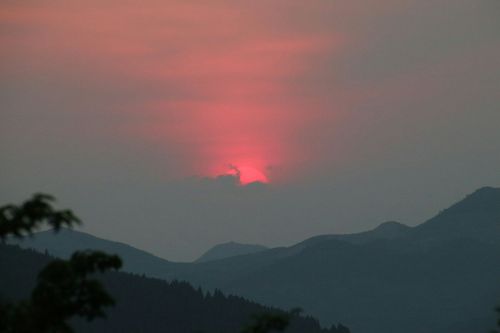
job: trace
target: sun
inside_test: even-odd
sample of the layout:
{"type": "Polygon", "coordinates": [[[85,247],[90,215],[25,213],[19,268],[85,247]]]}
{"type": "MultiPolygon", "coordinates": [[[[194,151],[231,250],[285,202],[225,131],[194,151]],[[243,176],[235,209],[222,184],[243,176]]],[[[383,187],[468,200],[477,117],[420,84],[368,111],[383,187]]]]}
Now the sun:
{"type": "Polygon", "coordinates": [[[230,169],[227,174],[238,176],[240,185],[245,185],[256,182],[264,183],[268,183],[269,181],[268,177],[262,172],[256,168],[251,166],[243,165],[230,165],[230,169]]]}

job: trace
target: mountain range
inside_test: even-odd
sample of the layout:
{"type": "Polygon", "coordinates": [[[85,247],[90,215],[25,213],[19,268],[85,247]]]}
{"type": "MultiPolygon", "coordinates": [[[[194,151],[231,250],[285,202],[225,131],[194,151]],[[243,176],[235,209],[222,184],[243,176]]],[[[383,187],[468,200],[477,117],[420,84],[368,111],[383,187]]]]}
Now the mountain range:
{"type": "MultiPolygon", "coordinates": [[[[103,274],[100,278],[106,289],[116,301],[116,306],[105,309],[106,319],[98,318],[91,322],[78,318],[72,319],[70,324],[76,333],[110,333],[133,332],[155,333],[160,332],[182,333],[191,332],[213,332],[230,333],[239,332],[253,322],[253,316],[265,313],[284,314],[283,310],[263,306],[236,296],[225,296],[219,289],[209,293],[195,288],[185,282],[160,280],[129,273],[112,272],[103,274]]],[[[17,246],[0,244],[0,303],[26,299],[35,285],[37,273],[54,258],[32,250],[22,249],[17,246]]],[[[317,320],[309,316],[301,316],[293,315],[287,332],[294,333],[310,332],[315,333],[349,333],[348,329],[340,324],[327,329],[321,328],[317,320]]]]}
{"type": "MultiPolygon", "coordinates": [[[[387,222],[372,230],[356,234],[316,236],[289,247],[274,248],[207,261],[188,263],[176,263],[161,259],[121,244],[113,243],[106,249],[93,242],[92,247],[120,254],[125,260],[125,270],[168,280],[180,279],[210,290],[217,288],[264,304],[286,308],[299,306],[309,314],[316,316],[325,326],[340,321],[357,333],[420,333],[447,332],[462,333],[488,331],[495,319],[492,308],[500,302],[500,189],[485,186],[415,228],[395,222],[387,222]]],[[[61,245],[59,241],[50,241],[43,245],[49,252],[57,255],[61,245]]],[[[72,240],[72,250],[84,245],[72,240]]],[[[71,231],[76,238],[87,236],[75,231],[71,231]]],[[[38,244],[34,248],[43,249],[38,244]]]]}

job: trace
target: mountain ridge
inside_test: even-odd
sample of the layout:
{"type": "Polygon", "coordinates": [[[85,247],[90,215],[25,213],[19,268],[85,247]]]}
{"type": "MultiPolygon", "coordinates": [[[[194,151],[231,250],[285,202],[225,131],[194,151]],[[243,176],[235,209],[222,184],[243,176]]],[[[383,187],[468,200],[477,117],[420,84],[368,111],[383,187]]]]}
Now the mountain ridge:
{"type": "Polygon", "coordinates": [[[139,274],[145,274],[154,277],[165,276],[164,268],[173,265],[181,265],[181,263],[174,263],[143,250],[136,248],[125,243],[107,240],[84,232],[62,227],[57,233],[52,230],[37,232],[32,236],[21,240],[13,238],[8,241],[9,244],[18,245],[23,248],[28,248],[43,252],[47,251],[50,254],[62,258],[69,258],[74,251],[90,249],[103,251],[112,254],[117,254],[123,259],[124,263],[123,270],[129,272],[139,274]]]}
{"type": "Polygon", "coordinates": [[[156,277],[185,280],[210,290],[217,288],[269,305],[284,307],[300,306],[309,314],[319,317],[323,324],[331,324],[330,318],[336,317],[357,333],[400,333],[436,333],[446,331],[464,333],[488,329],[486,325],[495,318],[484,309],[494,306],[495,299],[500,297],[500,264],[500,188],[481,188],[416,227],[411,227],[395,222],[386,222],[366,232],[341,235],[322,235],[313,237],[291,246],[274,248],[255,253],[205,262],[185,264],[169,263],[154,273],[156,277]],[[411,317],[415,310],[420,314],[419,318],[411,317]]]}
{"type": "MultiPolygon", "coordinates": [[[[71,320],[70,325],[79,333],[138,332],[171,332],[175,333],[196,332],[213,332],[230,333],[237,332],[250,323],[252,316],[261,313],[285,313],[275,307],[266,307],[238,296],[226,295],[220,291],[206,292],[196,289],[186,282],[174,281],[170,282],[123,272],[109,272],[99,276],[108,293],[116,300],[115,306],[104,310],[106,319],[98,318],[91,322],[78,317],[71,320]]],[[[22,249],[15,245],[0,245],[0,301],[16,301],[28,297],[36,282],[36,276],[43,267],[53,260],[53,257],[31,250],[22,249]]],[[[288,331],[292,333],[301,333],[305,331],[319,333],[346,333],[345,327],[341,325],[327,329],[320,326],[318,320],[311,317],[296,316],[291,319],[288,331]]]]}
{"type": "Polygon", "coordinates": [[[269,248],[261,245],[255,244],[247,244],[231,241],[219,244],[214,246],[202,254],[199,258],[194,261],[196,263],[206,262],[216,260],[224,259],[230,257],[250,254],[262,251],[269,249],[269,248]]]}
{"type": "Polygon", "coordinates": [[[500,264],[500,242],[495,241],[500,235],[500,189],[483,187],[416,227],[409,227],[395,223],[384,224],[365,233],[342,235],[324,235],[313,237],[290,247],[278,248],[238,258],[231,258],[191,267],[186,271],[176,271],[175,276],[209,288],[223,285],[226,291],[244,296],[268,304],[284,307],[299,304],[306,312],[318,316],[325,325],[334,313],[355,332],[362,333],[384,332],[429,333],[448,331],[464,333],[488,330],[488,323],[494,321],[494,315],[485,309],[492,308],[500,297],[500,264]],[[397,230],[394,237],[374,237],[378,231],[397,230]],[[359,239],[360,235],[369,235],[367,239],[359,239]],[[415,312],[421,315],[414,317],[415,312]]]}

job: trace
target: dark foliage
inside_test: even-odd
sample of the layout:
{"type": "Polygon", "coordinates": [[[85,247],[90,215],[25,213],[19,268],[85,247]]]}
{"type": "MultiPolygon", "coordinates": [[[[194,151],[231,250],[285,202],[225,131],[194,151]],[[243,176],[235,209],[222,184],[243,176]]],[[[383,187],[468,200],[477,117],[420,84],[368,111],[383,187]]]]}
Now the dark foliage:
{"type": "MultiPolygon", "coordinates": [[[[103,273],[109,270],[121,268],[120,257],[97,251],[74,252],[69,260],[56,259],[28,250],[22,250],[14,246],[0,245],[0,293],[18,301],[10,302],[0,299],[0,332],[11,333],[30,333],[35,332],[68,333],[73,332],[73,327],[80,332],[238,332],[244,325],[252,313],[262,313],[246,332],[266,333],[274,330],[283,331],[290,323],[290,332],[338,332],[334,329],[322,330],[317,321],[311,318],[300,317],[294,312],[289,313],[267,308],[234,296],[227,297],[217,290],[212,294],[193,289],[189,284],[175,281],[171,283],[129,274],[103,273]],[[119,305],[107,313],[103,309],[115,303],[115,297],[119,305]],[[109,314],[109,320],[89,323],[94,319],[105,316],[109,314]],[[18,300],[27,297],[26,293],[32,289],[32,293],[27,300],[18,300]],[[104,280],[103,286],[96,275],[104,280]]],[[[41,193],[21,205],[8,205],[0,208],[0,239],[4,240],[11,235],[22,239],[44,224],[52,227],[56,232],[62,227],[80,223],[79,219],[69,210],[56,210],[52,207],[53,197],[41,193]]]]}
{"type": "Polygon", "coordinates": [[[32,198],[20,205],[11,204],[0,207],[0,240],[4,240],[11,235],[18,238],[24,237],[26,234],[30,235],[41,226],[45,224],[51,227],[56,231],[65,226],[70,227],[81,222],[73,213],[71,210],[55,210],[52,205],[56,198],[46,194],[35,194],[32,198]]]}
{"type": "Polygon", "coordinates": [[[285,330],[289,324],[290,319],[290,315],[282,313],[262,313],[254,316],[254,323],[242,330],[242,333],[260,333],[277,332],[281,332],[285,330]]]}
{"type": "Polygon", "coordinates": [[[500,310],[500,306],[496,308],[496,312],[498,313],[497,325],[499,329],[499,330],[493,330],[492,333],[500,333],[500,310]]]}
{"type": "MultiPolygon", "coordinates": [[[[89,321],[95,318],[104,316],[103,308],[114,304],[114,300],[106,291],[99,281],[93,276],[97,273],[103,273],[111,269],[118,269],[123,264],[118,256],[110,255],[97,251],[74,252],[69,260],[56,259],[48,263],[40,272],[30,298],[16,303],[1,301],[0,306],[0,331],[16,333],[47,332],[73,332],[67,321],[75,316],[80,316],[89,321]]],[[[45,224],[57,231],[64,226],[70,226],[80,223],[79,219],[69,210],[56,210],[52,207],[53,197],[43,194],[36,194],[29,200],[18,206],[10,205],[0,207],[0,238],[4,240],[10,236],[21,238],[45,224]]],[[[13,266],[3,267],[2,272],[8,272],[13,266]]]]}
{"type": "MultiPolygon", "coordinates": [[[[167,332],[171,333],[202,332],[235,333],[252,324],[252,315],[258,313],[269,313],[287,316],[287,312],[263,306],[236,296],[228,296],[217,290],[213,292],[204,292],[200,289],[196,289],[186,282],[174,281],[170,282],[127,273],[115,272],[108,272],[102,275],[101,280],[105,288],[116,302],[116,306],[105,309],[106,319],[89,322],[83,319],[70,320],[71,326],[78,332],[92,333],[97,332],[167,332]]],[[[53,258],[31,250],[23,250],[16,246],[0,245],[0,271],[5,273],[0,274],[0,294],[13,299],[25,298],[36,283],[36,275],[47,263],[52,262],[53,258]]],[[[286,333],[342,333],[334,327],[330,329],[322,329],[315,318],[301,316],[292,316],[286,333]]]]}
{"type": "Polygon", "coordinates": [[[74,316],[80,316],[89,321],[97,317],[105,317],[103,307],[114,305],[114,301],[98,280],[88,276],[98,272],[102,273],[110,269],[118,269],[121,265],[121,260],[116,256],[111,256],[101,252],[89,251],[85,252],[77,252],[68,260],[57,259],[49,262],[38,275],[37,282],[29,300],[11,304],[7,303],[2,305],[1,313],[3,325],[0,329],[4,332],[73,332],[67,321],[74,316]]]}

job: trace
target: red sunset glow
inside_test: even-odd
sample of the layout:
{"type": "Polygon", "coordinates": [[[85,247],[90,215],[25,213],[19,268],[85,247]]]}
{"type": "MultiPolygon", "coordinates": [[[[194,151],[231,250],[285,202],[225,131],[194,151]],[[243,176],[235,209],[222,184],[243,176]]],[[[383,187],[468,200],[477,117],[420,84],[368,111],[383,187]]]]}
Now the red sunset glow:
{"type": "MultiPolygon", "coordinates": [[[[268,4],[257,5],[222,1],[209,5],[193,4],[184,1],[152,2],[147,6],[139,6],[133,2],[124,2],[118,7],[92,0],[84,3],[60,1],[50,9],[48,5],[19,6],[1,13],[0,17],[7,21],[18,21],[33,28],[37,34],[18,41],[8,41],[19,44],[9,50],[23,50],[23,54],[11,54],[12,58],[41,73],[65,71],[69,77],[78,77],[84,83],[90,73],[106,88],[108,77],[123,83],[128,101],[118,104],[115,115],[117,119],[126,119],[117,130],[147,146],[152,145],[163,151],[175,170],[170,170],[168,175],[184,176],[197,175],[213,177],[227,173],[227,165],[236,165],[241,173],[241,183],[246,184],[253,181],[272,182],[284,177],[284,171],[280,175],[272,174],[268,170],[293,170],[305,152],[297,143],[297,135],[313,122],[314,114],[304,109],[309,97],[296,95],[297,86],[315,64],[311,57],[329,54],[338,41],[337,35],[320,33],[313,27],[294,28],[293,24],[277,23],[268,4]],[[144,91],[143,87],[151,87],[150,94],[135,95],[133,87],[126,85],[131,82],[144,91]],[[36,58],[26,57],[30,54],[37,54],[36,58]]],[[[312,7],[320,13],[321,7],[312,7]]],[[[300,8],[289,7],[299,12],[300,8]]]]}
{"type": "Polygon", "coordinates": [[[240,165],[238,166],[234,165],[230,165],[226,174],[236,176],[239,180],[240,185],[247,185],[251,183],[257,182],[264,183],[268,183],[269,181],[268,177],[261,171],[251,166],[245,165],[240,165]]]}

